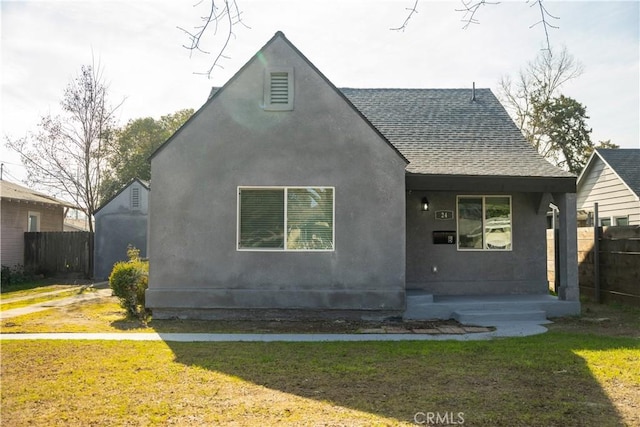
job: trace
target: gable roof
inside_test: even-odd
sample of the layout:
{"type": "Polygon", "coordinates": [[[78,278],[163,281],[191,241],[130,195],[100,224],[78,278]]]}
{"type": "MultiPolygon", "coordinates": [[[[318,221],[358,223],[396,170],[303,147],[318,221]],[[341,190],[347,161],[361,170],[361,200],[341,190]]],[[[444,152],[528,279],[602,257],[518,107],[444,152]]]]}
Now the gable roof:
{"type": "Polygon", "coordinates": [[[489,89],[475,89],[475,96],[472,101],[472,89],[361,89],[345,88],[341,90],[352,102],[388,139],[411,162],[407,167],[407,173],[433,175],[493,176],[562,178],[574,176],[550,164],[527,142],[502,105],[489,89]]]}
{"type": "Polygon", "coordinates": [[[0,195],[2,199],[8,200],[21,201],[31,203],[39,204],[56,205],[71,208],[76,208],[78,207],[68,202],[60,200],[48,195],[36,191],[18,184],[3,180],[0,180],[0,195]]]}
{"type": "Polygon", "coordinates": [[[153,152],[149,158],[150,161],[157,154],[167,145],[203,111],[210,103],[215,102],[216,98],[222,93],[227,86],[241,75],[243,71],[251,65],[255,61],[263,61],[262,53],[266,48],[277,40],[281,40],[285,42],[290,49],[296,54],[315,72],[326,82],[328,86],[346,102],[371,128],[375,132],[380,136],[382,140],[386,143],[408,164],[408,159],[392,144],[380,130],[376,128],[360,110],[353,105],[349,98],[344,95],[311,61],[288,40],[282,31],[277,31],[271,39],[237,72],[220,88],[213,87],[204,105],[200,108],[170,137],[153,152]]]}
{"type": "Polygon", "coordinates": [[[137,182],[144,188],[148,191],[150,190],[150,182],[145,180],[140,179],[136,177],[124,186],[114,195],[102,204],[95,210],[94,215],[97,213],[107,205],[135,182],[137,182]]]}
{"type": "Polygon", "coordinates": [[[597,158],[601,159],[635,195],[638,198],[640,198],[640,149],[595,149],[582,172],[578,180],[579,184],[597,158]]]}
{"type": "Polygon", "coordinates": [[[298,55],[338,94],[357,112],[364,121],[408,163],[407,173],[415,175],[468,176],[531,178],[559,178],[575,187],[575,176],[554,166],[541,156],[525,139],[502,105],[489,89],[474,89],[472,98],[472,89],[369,89],[337,88],[279,31],[221,88],[213,88],[205,104],[177,131],[151,155],[150,160],[167,145],[211,103],[253,62],[260,59],[261,52],[277,39],[281,39],[298,55]]]}

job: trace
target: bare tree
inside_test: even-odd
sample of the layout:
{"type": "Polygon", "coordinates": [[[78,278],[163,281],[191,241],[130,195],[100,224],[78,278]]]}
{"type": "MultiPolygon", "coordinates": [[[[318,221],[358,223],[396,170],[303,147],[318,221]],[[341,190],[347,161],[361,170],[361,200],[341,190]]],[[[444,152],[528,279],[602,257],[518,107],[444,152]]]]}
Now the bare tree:
{"type": "MultiPolygon", "coordinates": [[[[200,17],[201,23],[190,30],[177,26],[188,38],[188,43],[182,46],[190,51],[190,55],[196,52],[211,54],[211,51],[205,50],[203,36],[208,32],[213,32],[214,37],[222,32],[222,43],[209,69],[204,72],[195,73],[205,75],[209,77],[216,66],[221,67],[220,60],[224,58],[228,58],[224,54],[232,38],[235,37],[235,27],[239,25],[249,28],[242,20],[242,13],[238,5],[237,0],[208,0],[208,7],[205,14],[200,17]]],[[[206,0],[201,0],[193,6],[197,7],[203,4],[206,0]]]]}
{"type": "Polygon", "coordinates": [[[536,120],[536,116],[541,112],[540,106],[550,105],[553,98],[557,96],[561,87],[567,82],[580,76],[583,71],[583,66],[564,47],[559,53],[555,53],[552,49],[540,51],[537,57],[526,65],[518,74],[514,80],[508,76],[503,76],[500,81],[498,91],[498,97],[523,133],[526,139],[546,158],[553,158],[555,147],[553,143],[540,127],[540,120],[536,120]]]}
{"type": "Polygon", "coordinates": [[[59,196],[73,201],[89,218],[89,229],[93,232],[92,216],[98,206],[102,170],[106,162],[106,147],[110,140],[115,124],[114,113],[119,106],[112,108],[108,102],[108,87],[103,78],[101,70],[92,66],[82,66],[80,72],[69,84],[65,90],[61,105],[63,114],[56,116],[47,115],[41,118],[38,131],[23,138],[13,140],[7,137],[6,145],[21,155],[22,161],[28,172],[28,181],[32,185],[48,188],[59,196]]]}
{"type": "MultiPolygon", "coordinates": [[[[462,28],[466,29],[472,24],[479,24],[480,22],[477,16],[478,12],[484,7],[490,5],[496,5],[501,2],[482,0],[460,0],[462,8],[456,9],[457,12],[463,13],[462,21],[464,24],[462,28]]],[[[544,31],[547,49],[550,50],[551,46],[549,34],[549,29],[557,29],[558,27],[551,24],[552,20],[560,19],[551,14],[543,3],[543,0],[527,0],[527,3],[531,3],[531,7],[538,7],[540,15],[540,20],[531,25],[530,28],[541,26],[544,31]]],[[[410,20],[414,14],[418,13],[418,6],[419,0],[413,0],[414,2],[412,7],[406,9],[408,12],[404,22],[398,27],[391,28],[391,30],[400,31],[404,31],[407,27],[410,20]]]]}
{"type": "MultiPolygon", "coordinates": [[[[235,28],[239,25],[249,28],[242,20],[242,11],[237,0],[199,0],[193,7],[203,7],[204,13],[200,18],[200,25],[196,25],[190,30],[180,26],[176,27],[183,32],[188,39],[188,43],[182,46],[190,51],[190,56],[195,52],[207,54],[213,54],[210,50],[204,47],[206,34],[213,32],[212,39],[216,38],[220,34],[220,46],[215,51],[215,56],[209,68],[203,72],[196,72],[210,78],[212,73],[216,67],[222,67],[220,63],[222,59],[229,58],[224,54],[235,35],[235,28]]],[[[499,2],[483,0],[460,0],[462,7],[455,10],[464,14],[462,20],[464,30],[472,24],[479,24],[480,22],[477,17],[479,10],[485,6],[499,4],[499,2]]],[[[540,14],[540,20],[529,27],[543,26],[547,49],[551,50],[549,34],[549,29],[558,27],[551,24],[553,19],[559,19],[548,11],[542,0],[527,0],[527,3],[531,3],[531,7],[538,7],[540,14]]],[[[389,29],[396,31],[404,31],[408,26],[410,19],[419,12],[418,5],[420,0],[411,0],[412,6],[406,8],[407,14],[403,24],[389,29]]]]}
{"type": "MultiPolygon", "coordinates": [[[[531,7],[538,7],[540,15],[540,20],[531,25],[529,29],[538,26],[542,26],[545,34],[546,45],[547,49],[551,50],[551,45],[549,35],[549,29],[552,28],[557,29],[558,27],[551,24],[551,20],[557,20],[560,18],[551,14],[544,5],[542,0],[527,0],[527,3],[531,3],[531,7]]],[[[460,0],[464,8],[456,10],[465,14],[462,20],[465,24],[462,28],[467,29],[472,24],[478,24],[481,22],[475,17],[481,7],[489,5],[495,5],[500,3],[483,0],[460,0]]]]}

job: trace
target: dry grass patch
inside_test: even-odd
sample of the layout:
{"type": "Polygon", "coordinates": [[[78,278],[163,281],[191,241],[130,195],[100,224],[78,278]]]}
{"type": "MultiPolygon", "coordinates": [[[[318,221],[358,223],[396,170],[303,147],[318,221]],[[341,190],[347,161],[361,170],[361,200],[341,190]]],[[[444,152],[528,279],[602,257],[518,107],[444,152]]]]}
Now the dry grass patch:
{"type": "Polygon", "coordinates": [[[640,307],[635,307],[618,303],[604,304],[598,304],[591,301],[583,301],[581,309],[582,311],[580,316],[576,316],[557,319],[553,319],[554,323],[548,326],[550,330],[577,333],[594,334],[612,336],[622,336],[640,338],[640,307]]]}
{"type": "Polygon", "coordinates": [[[24,307],[31,305],[58,300],[88,292],[93,292],[89,289],[80,287],[73,287],[70,289],[66,289],[62,288],[49,295],[43,292],[31,293],[28,295],[21,297],[4,298],[0,304],[0,310],[4,311],[7,310],[24,307]]]}
{"type": "Polygon", "coordinates": [[[130,324],[133,332],[149,332],[145,325],[134,319],[127,321],[125,312],[121,307],[115,297],[106,297],[93,300],[80,302],[71,305],[52,308],[47,310],[2,320],[0,327],[3,333],[34,333],[57,332],[123,332],[117,325],[119,321],[130,324]]]}
{"type": "Polygon", "coordinates": [[[0,295],[0,300],[3,301],[11,299],[31,297],[37,296],[41,294],[52,292],[61,291],[67,290],[80,287],[76,285],[62,284],[54,284],[52,285],[48,285],[31,288],[12,291],[4,291],[0,295]]]}
{"type": "MultiPolygon", "coordinates": [[[[370,328],[399,326],[398,322],[387,322],[383,324],[379,322],[351,321],[306,321],[284,320],[262,321],[207,321],[174,319],[170,320],[152,320],[145,323],[136,318],[127,317],[126,312],[120,305],[116,297],[104,297],[94,300],[80,302],[70,305],[4,320],[0,324],[3,333],[92,332],[124,332],[199,333],[278,333],[282,332],[301,333],[358,333],[370,328]]],[[[457,325],[456,321],[423,321],[419,322],[408,322],[401,324],[404,328],[432,330],[438,326],[457,325]]]]}

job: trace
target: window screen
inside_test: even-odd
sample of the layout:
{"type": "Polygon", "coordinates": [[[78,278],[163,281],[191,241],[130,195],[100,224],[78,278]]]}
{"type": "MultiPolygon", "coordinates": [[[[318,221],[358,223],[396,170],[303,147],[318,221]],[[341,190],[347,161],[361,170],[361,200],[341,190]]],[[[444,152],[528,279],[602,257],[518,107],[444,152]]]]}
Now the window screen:
{"type": "Polygon", "coordinates": [[[240,188],[239,193],[239,234],[238,249],[317,250],[333,250],[334,244],[334,189],[326,187],[287,187],[285,188],[240,188]]]}
{"type": "Polygon", "coordinates": [[[256,190],[258,189],[242,189],[240,195],[240,237],[239,248],[284,248],[284,189],[256,190]]]}

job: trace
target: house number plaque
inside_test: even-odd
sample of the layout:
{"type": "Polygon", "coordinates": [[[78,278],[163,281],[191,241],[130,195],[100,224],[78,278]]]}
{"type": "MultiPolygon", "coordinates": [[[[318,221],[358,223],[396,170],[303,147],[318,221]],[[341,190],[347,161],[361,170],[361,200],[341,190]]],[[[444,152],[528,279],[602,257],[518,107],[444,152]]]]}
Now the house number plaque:
{"type": "Polygon", "coordinates": [[[445,210],[435,211],[435,218],[439,220],[450,220],[454,218],[453,213],[453,211],[445,210]]]}

